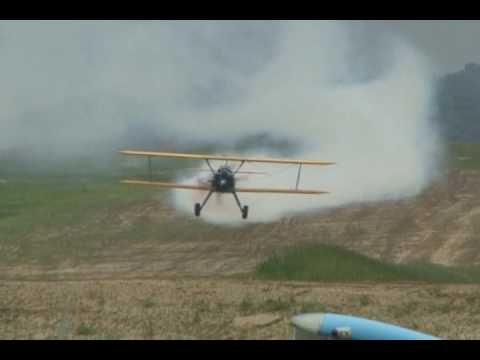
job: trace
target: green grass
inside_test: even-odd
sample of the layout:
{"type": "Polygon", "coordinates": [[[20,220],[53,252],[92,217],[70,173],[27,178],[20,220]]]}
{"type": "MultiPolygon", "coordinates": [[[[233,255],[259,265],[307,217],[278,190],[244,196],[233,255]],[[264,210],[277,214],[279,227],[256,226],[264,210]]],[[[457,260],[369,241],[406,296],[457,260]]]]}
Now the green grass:
{"type": "Polygon", "coordinates": [[[407,282],[414,281],[434,283],[480,283],[480,268],[452,268],[428,263],[392,264],[371,258],[345,249],[324,245],[304,245],[286,249],[283,253],[275,255],[258,265],[256,271],[256,278],[267,280],[309,281],[328,282],[407,282]]]}
{"type": "Polygon", "coordinates": [[[451,164],[458,168],[466,170],[476,170],[480,169],[480,142],[450,142],[448,150],[451,164]]]}
{"type": "MultiPolygon", "coordinates": [[[[77,239],[84,242],[71,241],[80,234],[86,234],[80,230],[93,224],[98,223],[101,216],[106,217],[111,209],[126,207],[144,199],[152,194],[152,189],[142,188],[134,188],[119,184],[117,179],[101,177],[92,177],[86,180],[73,176],[58,177],[36,176],[8,177],[0,185],[0,197],[1,201],[0,214],[0,260],[4,262],[14,261],[24,258],[34,258],[38,261],[49,261],[56,253],[60,252],[64,255],[94,246],[93,239],[77,239]]],[[[97,224],[96,229],[101,232],[101,227],[97,224]]],[[[110,226],[106,223],[104,229],[110,226]]]]}
{"type": "Polygon", "coordinates": [[[79,335],[87,336],[95,334],[97,329],[95,325],[95,324],[87,322],[82,322],[78,327],[76,332],[79,335]]]}
{"type": "MultiPolygon", "coordinates": [[[[4,265],[39,265],[47,269],[54,269],[60,264],[66,261],[73,264],[84,263],[96,264],[100,261],[123,260],[124,250],[138,244],[153,243],[160,239],[170,239],[194,241],[204,239],[206,235],[211,233],[213,226],[206,223],[187,219],[176,221],[151,212],[145,215],[139,214],[137,209],[143,209],[148,202],[152,203],[169,197],[171,193],[155,188],[130,186],[118,183],[121,178],[145,177],[145,160],[138,162],[134,159],[124,166],[117,165],[103,169],[97,173],[92,168],[82,167],[83,163],[79,163],[75,171],[73,162],[69,167],[58,167],[54,170],[42,172],[0,161],[0,170],[9,169],[0,174],[0,262],[4,265]],[[156,216],[154,221],[148,216],[156,216]]],[[[159,180],[172,180],[176,174],[175,165],[170,162],[154,162],[154,177],[159,180]]],[[[217,228],[217,235],[224,237],[231,235],[231,229],[217,228]]],[[[185,166],[184,162],[178,162],[177,166],[185,166]]]]}

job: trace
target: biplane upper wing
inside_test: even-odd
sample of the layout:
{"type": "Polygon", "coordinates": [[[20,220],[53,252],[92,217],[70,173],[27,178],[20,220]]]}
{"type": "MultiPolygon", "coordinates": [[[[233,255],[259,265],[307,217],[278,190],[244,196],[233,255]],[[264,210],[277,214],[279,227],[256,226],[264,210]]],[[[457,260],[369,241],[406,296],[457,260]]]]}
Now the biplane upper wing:
{"type": "MultiPolygon", "coordinates": [[[[192,190],[207,191],[211,190],[209,186],[202,186],[173,183],[163,182],[148,181],[136,180],[122,180],[121,183],[135,185],[156,186],[154,187],[170,188],[192,190]]],[[[291,189],[284,189],[262,188],[236,188],[235,191],[237,192],[252,193],[268,193],[291,194],[308,194],[313,195],[328,194],[328,192],[323,191],[311,190],[297,189],[299,190],[291,189]]]]}
{"type": "Polygon", "coordinates": [[[186,153],[157,152],[130,150],[123,150],[119,153],[126,155],[138,156],[153,157],[179,158],[184,159],[209,160],[218,160],[246,162],[271,163],[306,165],[332,165],[336,163],[334,162],[317,160],[284,159],[261,158],[253,157],[229,156],[221,155],[192,154],[186,153]]]}

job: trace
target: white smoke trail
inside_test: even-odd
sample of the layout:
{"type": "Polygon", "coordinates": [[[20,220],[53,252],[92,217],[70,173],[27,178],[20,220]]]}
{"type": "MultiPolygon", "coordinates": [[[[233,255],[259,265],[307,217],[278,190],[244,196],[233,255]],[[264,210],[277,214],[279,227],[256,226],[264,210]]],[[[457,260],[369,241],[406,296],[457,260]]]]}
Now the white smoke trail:
{"type": "MultiPolygon", "coordinates": [[[[212,135],[229,134],[233,139],[254,129],[268,132],[277,136],[298,140],[305,144],[303,152],[296,155],[302,158],[332,160],[338,162],[337,166],[321,168],[304,167],[301,184],[303,188],[328,190],[331,195],[313,196],[281,195],[242,195],[244,202],[250,205],[252,221],[273,221],[286,214],[326,208],[354,202],[371,201],[415,195],[428,184],[433,174],[439,143],[434,127],[430,123],[432,108],[432,85],[428,64],[416,50],[397,39],[392,39],[388,49],[390,62],[384,66],[382,73],[368,81],[341,84],[334,78],[348,75],[348,40],[344,27],[332,23],[314,27],[292,23],[283,40],[283,45],[272,62],[252,80],[249,97],[236,107],[229,107],[227,115],[224,111],[210,113],[196,132],[208,138],[210,129],[215,129],[212,135]]],[[[231,196],[225,196],[228,206],[211,206],[204,213],[206,220],[223,223],[239,223],[239,214],[231,196]]],[[[245,185],[268,187],[294,187],[297,168],[290,167],[272,177],[256,178],[245,185]]],[[[176,203],[178,207],[191,212],[191,203],[200,196],[177,192],[176,203]]]]}
{"type": "MultiPolygon", "coordinates": [[[[396,38],[384,36],[372,46],[357,31],[351,31],[354,24],[334,22],[132,22],[0,22],[0,69],[2,76],[0,87],[0,152],[18,148],[45,155],[47,159],[53,156],[73,157],[86,154],[114,153],[118,144],[129,144],[134,132],[144,142],[167,135],[183,143],[201,143],[233,144],[250,135],[266,133],[275,138],[287,139],[301,145],[293,157],[337,161],[338,165],[324,168],[304,167],[301,184],[303,188],[328,190],[332,194],[319,196],[242,195],[242,201],[250,206],[250,221],[273,221],[291,212],[298,213],[350,203],[415,195],[427,185],[433,176],[440,142],[430,121],[434,107],[430,64],[417,50],[396,38]]],[[[273,176],[254,177],[241,185],[269,187],[294,187],[296,176],[296,167],[248,165],[253,169],[267,169],[273,176]]],[[[232,196],[224,196],[223,205],[219,206],[214,196],[201,216],[208,221],[227,223],[242,223],[232,196]]],[[[194,201],[199,201],[204,194],[175,191],[172,197],[177,208],[191,215],[194,201]]],[[[261,145],[248,151],[253,155],[280,156],[277,152],[261,145]]],[[[186,183],[196,179],[180,179],[186,183]]]]}

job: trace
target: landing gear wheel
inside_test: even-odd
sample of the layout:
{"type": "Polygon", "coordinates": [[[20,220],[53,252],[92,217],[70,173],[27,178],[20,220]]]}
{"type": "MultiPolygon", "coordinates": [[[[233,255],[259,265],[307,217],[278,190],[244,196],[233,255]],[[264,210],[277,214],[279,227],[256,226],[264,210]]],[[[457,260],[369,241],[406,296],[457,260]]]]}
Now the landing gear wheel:
{"type": "Polygon", "coordinates": [[[248,206],[244,206],[242,209],[242,217],[243,219],[247,219],[248,215],[248,206]]]}
{"type": "Polygon", "coordinates": [[[198,203],[196,203],[194,207],[194,212],[196,217],[197,215],[197,217],[200,216],[201,209],[201,205],[198,203]]]}

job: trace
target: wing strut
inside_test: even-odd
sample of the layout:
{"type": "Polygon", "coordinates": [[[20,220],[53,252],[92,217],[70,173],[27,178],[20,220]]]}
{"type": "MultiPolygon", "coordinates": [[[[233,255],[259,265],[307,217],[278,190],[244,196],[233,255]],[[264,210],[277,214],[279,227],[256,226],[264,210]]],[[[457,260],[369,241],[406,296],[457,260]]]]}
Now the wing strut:
{"type": "Polygon", "coordinates": [[[152,181],[152,171],[151,158],[149,155],[148,160],[149,176],[149,180],[152,181]]]}
{"type": "Polygon", "coordinates": [[[212,173],[215,174],[215,171],[211,165],[208,158],[207,160],[206,158],[206,162],[212,173]]]}
{"type": "Polygon", "coordinates": [[[235,171],[234,174],[237,174],[238,172],[244,164],[245,162],[246,161],[242,161],[235,171]]]}
{"type": "Polygon", "coordinates": [[[299,164],[299,167],[297,177],[296,186],[296,190],[298,190],[298,188],[300,180],[302,165],[303,164],[299,164]]]}

